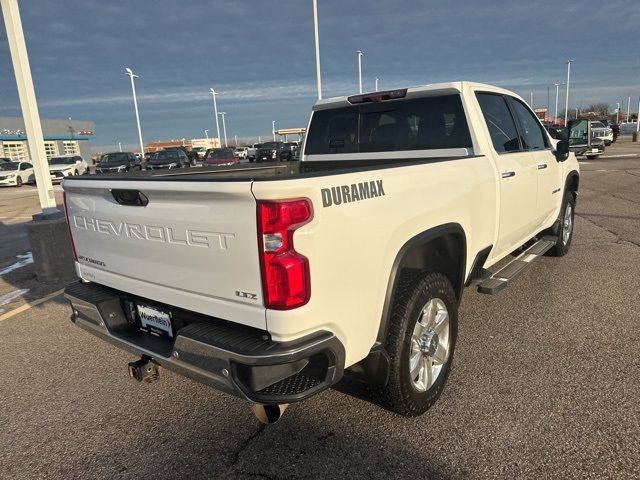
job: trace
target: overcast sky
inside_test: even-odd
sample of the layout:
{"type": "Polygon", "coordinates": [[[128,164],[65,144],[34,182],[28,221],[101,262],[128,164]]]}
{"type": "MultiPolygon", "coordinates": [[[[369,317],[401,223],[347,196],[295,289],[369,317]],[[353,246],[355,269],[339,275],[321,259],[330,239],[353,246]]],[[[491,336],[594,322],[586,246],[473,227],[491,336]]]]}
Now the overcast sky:
{"type": "MultiPolygon", "coordinates": [[[[216,0],[212,1],[140,0],[55,0],[41,1],[21,0],[21,12],[41,116],[94,120],[97,132],[93,147],[134,144],[137,138],[130,86],[123,67],[130,66],[140,77],[137,82],[144,140],[203,137],[203,129],[215,132],[209,87],[219,90],[219,111],[226,111],[228,137],[269,136],[273,119],[279,128],[305,126],[316,92],[311,0],[216,0]]],[[[597,102],[625,102],[630,94],[636,111],[640,86],[640,10],[637,0],[476,0],[472,1],[410,0],[318,0],[324,97],[357,92],[356,50],[363,49],[365,90],[372,90],[375,76],[383,89],[453,80],[481,81],[512,89],[527,99],[533,90],[535,106],[546,107],[548,85],[565,81],[567,58],[574,59],[570,106],[585,106],[597,102]]],[[[4,27],[0,27],[0,116],[21,115],[4,27]]],[[[551,103],[553,109],[556,88],[552,86],[551,103]]]]}

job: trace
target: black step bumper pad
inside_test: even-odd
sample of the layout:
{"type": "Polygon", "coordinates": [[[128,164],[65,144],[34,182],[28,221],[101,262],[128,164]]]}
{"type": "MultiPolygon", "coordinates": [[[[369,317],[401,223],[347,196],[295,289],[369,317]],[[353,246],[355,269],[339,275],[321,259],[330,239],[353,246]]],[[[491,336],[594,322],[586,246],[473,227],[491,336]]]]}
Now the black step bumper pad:
{"type": "MultiPolygon", "coordinates": [[[[265,331],[183,310],[179,312],[183,326],[176,331],[174,339],[157,337],[142,332],[135,320],[125,314],[125,303],[137,300],[129,294],[95,284],[78,282],[67,287],[64,292],[73,310],[72,319],[77,325],[99,337],[136,355],[149,357],[163,367],[230,394],[252,401],[267,404],[289,403],[305,399],[331,386],[342,378],[345,356],[343,344],[331,332],[321,331],[290,342],[275,342],[265,331]]],[[[172,307],[163,305],[162,309],[172,312],[172,307]]]]}

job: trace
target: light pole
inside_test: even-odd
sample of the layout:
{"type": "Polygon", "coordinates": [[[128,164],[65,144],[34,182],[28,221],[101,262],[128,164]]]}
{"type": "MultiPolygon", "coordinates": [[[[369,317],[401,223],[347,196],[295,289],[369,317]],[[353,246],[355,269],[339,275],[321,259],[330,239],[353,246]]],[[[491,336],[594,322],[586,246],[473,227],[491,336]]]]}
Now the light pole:
{"type": "Polygon", "coordinates": [[[363,93],[362,74],[362,58],[364,54],[361,50],[357,50],[358,68],[358,75],[359,89],[359,93],[363,93]]]}
{"type": "Polygon", "coordinates": [[[547,111],[545,115],[545,120],[549,114],[550,108],[550,86],[547,86],[547,111]]]}
{"type": "Polygon", "coordinates": [[[533,93],[531,90],[530,95],[530,107],[531,109],[535,108],[533,106],[533,93]]]}
{"type": "Polygon", "coordinates": [[[209,138],[208,133],[208,129],[205,129],[204,131],[207,142],[208,143],[209,138]]]}
{"type": "Polygon", "coordinates": [[[118,142],[119,150],[119,152],[122,152],[122,147],[121,142],[118,142]]]}
{"type": "Polygon", "coordinates": [[[375,90],[377,93],[378,89],[378,85],[379,79],[377,76],[375,79],[375,90]]]}
{"type": "Polygon", "coordinates": [[[276,139],[275,122],[275,120],[274,119],[272,122],[272,130],[273,140],[275,143],[276,139]]]}
{"type": "Polygon", "coordinates": [[[141,152],[141,156],[144,157],[144,146],[142,138],[141,126],[140,121],[135,87],[135,83],[134,78],[138,78],[138,76],[134,74],[130,68],[126,67],[125,72],[130,78],[133,98],[135,114],[136,118],[138,133],[139,141],[141,152]]]}
{"type": "Polygon", "coordinates": [[[558,83],[554,83],[554,84],[556,88],[555,109],[554,118],[554,124],[557,124],[558,114],[558,106],[559,92],[559,88],[560,84],[558,83]]]}
{"type": "Polygon", "coordinates": [[[222,118],[223,128],[224,140],[225,148],[228,147],[227,142],[226,123],[225,118],[226,112],[220,112],[219,114],[222,118]]]}
{"type": "Polygon", "coordinates": [[[616,123],[619,123],[620,108],[620,104],[619,102],[615,104],[617,105],[616,112],[616,123]]]}
{"type": "Polygon", "coordinates": [[[568,112],[569,97],[570,81],[570,71],[571,63],[574,61],[570,59],[566,61],[567,67],[567,75],[566,88],[565,109],[565,126],[567,126],[569,113],[568,112]]]}
{"type": "Polygon", "coordinates": [[[629,96],[628,99],[628,104],[626,118],[626,123],[629,123],[630,107],[631,96],[629,96]]]}
{"type": "Polygon", "coordinates": [[[235,145],[237,148],[238,146],[238,142],[237,135],[234,135],[235,145]]]}
{"type": "Polygon", "coordinates": [[[216,97],[218,94],[213,88],[209,88],[213,98],[214,115],[218,141],[219,144],[221,139],[220,134],[219,122],[218,115],[216,97]]]}
{"type": "Polygon", "coordinates": [[[17,84],[19,98],[27,135],[31,162],[34,167],[38,195],[43,215],[57,214],[56,202],[44,146],[44,140],[31,73],[18,4],[16,0],[1,0],[1,4],[10,52],[17,84]]]}
{"type": "Polygon", "coordinates": [[[317,0],[313,0],[312,3],[313,9],[314,31],[315,49],[316,65],[317,87],[317,93],[318,99],[322,99],[322,86],[321,79],[320,56],[319,38],[318,23],[317,0]]]}

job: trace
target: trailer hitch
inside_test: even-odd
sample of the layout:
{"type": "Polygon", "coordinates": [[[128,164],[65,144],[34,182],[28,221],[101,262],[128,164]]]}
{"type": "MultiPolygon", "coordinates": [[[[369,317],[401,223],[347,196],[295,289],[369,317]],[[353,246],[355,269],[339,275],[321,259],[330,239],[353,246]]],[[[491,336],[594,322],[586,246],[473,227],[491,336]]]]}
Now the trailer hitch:
{"type": "Polygon", "coordinates": [[[143,356],[137,361],[128,363],[128,371],[129,377],[140,382],[151,383],[159,379],[159,365],[150,358],[151,357],[143,356]]]}

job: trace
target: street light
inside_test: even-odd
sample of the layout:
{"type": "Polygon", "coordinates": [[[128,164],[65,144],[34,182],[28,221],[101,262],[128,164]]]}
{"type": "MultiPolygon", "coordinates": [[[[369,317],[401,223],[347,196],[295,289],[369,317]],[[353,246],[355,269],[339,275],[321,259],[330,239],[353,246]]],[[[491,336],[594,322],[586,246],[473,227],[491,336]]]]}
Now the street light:
{"type": "Polygon", "coordinates": [[[312,0],[313,9],[314,31],[315,48],[316,64],[317,88],[317,93],[318,99],[322,99],[322,89],[321,78],[319,41],[318,22],[317,4],[317,0],[312,0]]]}
{"type": "Polygon", "coordinates": [[[570,81],[570,70],[571,64],[574,60],[570,59],[566,61],[567,67],[567,75],[566,88],[565,109],[565,126],[567,126],[569,113],[568,112],[569,97],[570,81]]]}
{"type": "Polygon", "coordinates": [[[207,142],[208,145],[209,136],[208,135],[208,131],[210,130],[206,129],[204,131],[207,142]]]}
{"type": "Polygon", "coordinates": [[[377,93],[378,89],[378,85],[379,79],[377,76],[375,79],[375,90],[377,93]]]}
{"type": "Polygon", "coordinates": [[[535,108],[533,106],[533,93],[531,90],[530,95],[530,107],[531,109],[535,108]]]}
{"type": "Polygon", "coordinates": [[[362,74],[362,58],[364,54],[361,50],[357,50],[358,68],[358,75],[359,89],[359,93],[363,93],[362,74]]]}
{"type": "Polygon", "coordinates": [[[139,113],[137,101],[134,78],[138,78],[138,76],[134,74],[130,68],[125,67],[125,74],[130,77],[133,99],[136,119],[138,132],[139,141],[141,152],[141,156],[144,157],[144,146],[142,138],[141,126],[140,122],[139,113]]]}
{"type": "Polygon", "coordinates": [[[220,112],[219,114],[222,118],[223,128],[224,140],[225,148],[228,147],[227,142],[226,124],[225,119],[226,112],[220,112]]]}
{"type": "Polygon", "coordinates": [[[209,88],[213,98],[214,115],[217,134],[218,141],[220,144],[220,132],[218,115],[216,97],[218,94],[213,88],[209,88]]]}
{"type": "Polygon", "coordinates": [[[619,121],[620,107],[620,103],[619,102],[615,104],[617,105],[616,112],[616,122],[618,125],[619,121]]]}
{"type": "Polygon", "coordinates": [[[558,104],[559,92],[559,88],[560,84],[558,83],[554,83],[554,84],[556,88],[555,110],[554,117],[554,124],[557,124],[558,114],[558,104]]]}
{"type": "Polygon", "coordinates": [[[628,104],[626,118],[626,123],[629,123],[630,105],[631,97],[630,95],[628,98],[628,104]]]}
{"type": "Polygon", "coordinates": [[[275,124],[275,120],[273,120],[272,123],[272,130],[273,140],[274,142],[276,141],[275,124]]]}
{"type": "Polygon", "coordinates": [[[122,147],[121,142],[118,142],[119,150],[119,152],[122,152],[122,147]]]}

